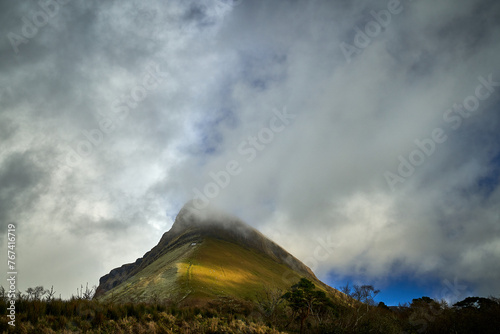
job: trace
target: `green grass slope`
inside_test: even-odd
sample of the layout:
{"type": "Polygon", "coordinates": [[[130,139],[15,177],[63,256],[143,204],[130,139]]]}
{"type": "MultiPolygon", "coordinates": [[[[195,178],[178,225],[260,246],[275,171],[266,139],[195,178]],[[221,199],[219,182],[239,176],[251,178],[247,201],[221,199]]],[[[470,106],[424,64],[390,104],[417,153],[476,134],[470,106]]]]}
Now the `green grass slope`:
{"type": "Polygon", "coordinates": [[[180,211],[171,229],[162,236],[158,244],[136,261],[114,269],[102,277],[94,298],[99,300],[121,302],[145,302],[170,301],[190,304],[209,301],[221,297],[228,297],[252,301],[260,300],[266,292],[280,290],[284,292],[303,277],[309,279],[332,299],[345,300],[340,292],[321,282],[307,266],[261,233],[238,218],[219,211],[212,210],[202,213],[194,211],[189,201],[180,211]]]}
{"type": "MultiPolygon", "coordinates": [[[[279,263],[265,254],[238,244],[212,237],[205,237],[194,245],[190,241],[165,254],[132,277],[104,294],[99,299],[105,301],[125,302],[129,301],[138,302],[159,301],[168,299],[179,302],[190,303],[205,302],[218,297],[227,296],[246,300],[255,301],[264,295],[266,289],[280,289],[284,291],[300,279],[301,275],[291,269],[287,265],[279,263]]],[[[335,299],[336,290],[330,288],[315,279],[316,286],[335,299]]]]}

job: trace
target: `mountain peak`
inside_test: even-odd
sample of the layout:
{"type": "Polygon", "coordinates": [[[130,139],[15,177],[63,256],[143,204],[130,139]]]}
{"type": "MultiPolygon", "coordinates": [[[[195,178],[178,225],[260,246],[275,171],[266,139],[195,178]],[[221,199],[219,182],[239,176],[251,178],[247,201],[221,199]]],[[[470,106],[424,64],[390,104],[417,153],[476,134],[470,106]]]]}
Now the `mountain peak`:
{"type": "Polygon", "coordinates": [[[193,201],[189,201],[181,209],[175,220],[171,230],[177,232],[192,228],[217,228],[247,230],[252,230],[254,229],[238,218],[218,209],[212,207],[208,207],[201,210],[196,208],[193,201]]]}
{"type": "Polygon", "coordinates": [[[180,211],[171,229],[163,235],[159,243],[143,256],[132,263],[116,268],[101,278],[96,293],[96,298],[118,298],[122,300],[147,301],[153,293],[159,294],[165,299],[180,300],[182,294],[207,297],[218,295],[230,287],[234,290],[232,294],[238,297],[253,298],[246,294],[249,286],[253,289],[262,289],[262,285],[277,285],[281,287],[288,286],[301,277],[306,277],[329,289],[333,290],[318,280],[309,268],[282,248],[255,229],[236,217],[215,209],[196,210],[192,202],[187,202],[180,211]],[[221,285],[225,281],[225,289],[217,290],[221,285]],[[266,277],[273,282],[260,281],[266,277]],[[193,277],[193,270],[199,274],[193,277]],[[207,286],[207,282],[212,282],[211,286],[207,286]]]}

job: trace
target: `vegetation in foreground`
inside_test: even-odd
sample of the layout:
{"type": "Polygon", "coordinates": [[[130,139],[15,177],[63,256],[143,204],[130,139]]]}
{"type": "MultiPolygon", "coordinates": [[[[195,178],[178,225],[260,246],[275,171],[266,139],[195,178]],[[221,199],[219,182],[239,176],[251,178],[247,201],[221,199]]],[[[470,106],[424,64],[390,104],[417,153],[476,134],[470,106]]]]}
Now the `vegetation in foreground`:
{"type": "Polygon", "coordinates": [[[203,307],[183,306],[170,302],[140,303],[115,303],[92,300],[94,289],[82,289],[69,300],[55,299],[53,289],[46,291],[43,287],[29,288],[25,294],[18,292],[16,298],[16,327],[8,325],[7,308],[7,293],[0,287],[0,332],[5,333],[497,333],[500,326],[500,298],[469,297],[451,306],[442,301],[436,301],[428,297],[415,299],[408,305],[390,309],[383,303],[374,306],[374,297],[379,292],[369,285],[340,288],[346,293],[344,305],[335,304],[309,280],[303,278],[286,291],[267,290],[265,296],[254,302],[225,297],[214,299],[203,307]]]}

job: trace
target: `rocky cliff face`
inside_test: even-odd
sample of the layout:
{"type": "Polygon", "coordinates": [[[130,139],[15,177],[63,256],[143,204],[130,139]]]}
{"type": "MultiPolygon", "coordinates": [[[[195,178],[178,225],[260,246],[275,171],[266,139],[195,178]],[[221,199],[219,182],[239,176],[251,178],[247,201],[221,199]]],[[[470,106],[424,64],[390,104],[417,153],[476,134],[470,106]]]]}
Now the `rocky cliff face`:
{"type": "Polygon", "coordinates": [[[306,277],[317,279],[309,268],[278,245],[267,238],[256,230],[235,217],[220,212],[210,211],[198,212],[191,203],[187,203],[179,213],[171,229],[163,235],[159,243],[141,258],[137,259],[134,263],[126,264],[110,271],[110,273],[100,278],[99,285],[96,291],[95,298],[99,297],[129,279],[168,252],[171,252],[182,245],[201,242],[208,237],[228,241],[268,256],[278,263],[286,265],[299,274],[306,277]]]}

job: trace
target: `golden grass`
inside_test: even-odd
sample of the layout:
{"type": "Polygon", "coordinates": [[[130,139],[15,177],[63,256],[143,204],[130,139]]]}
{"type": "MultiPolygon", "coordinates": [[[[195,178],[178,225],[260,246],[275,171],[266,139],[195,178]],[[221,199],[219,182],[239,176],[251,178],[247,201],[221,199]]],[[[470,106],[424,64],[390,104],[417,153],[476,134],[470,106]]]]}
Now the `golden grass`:
{"type": "MultiPolygon", "coordinates": [[[[128,301],[141,302],[139,301],[200,299],[207,300],[223,296],[228,296],[255,301],[263,294],[265,289],[280,289],[284,291],[300,279],[301,275],[291,270],[286,265],[278,263],[266,255],[241,245],[218,239],[207,237],[193,246],[189,242],[166,253],[133,277],[106,293],[100,300],[121,302],[128,301]]],[[[316,286],[331,295],[325,288],[315,282],[316,286]]]]}
{"type": "MultiPolygon", "coordinates": [[[[177,264],[179,280],[187,287],[192,290],[194,295],[214,296],[229,295],[241,298],[254,300],[258,294],[262,293],[264,285],[274,285],[275,287],[288,288],[290,284],[282,279],[283,273],[289,271],[287,267],[277,263],[265,255],[233,243],[207,237],[202,243],[196,246],[196,250],[182,262],[177,264]]],[[[296,281],[300,275],[295,274],[296,281]]]]}

